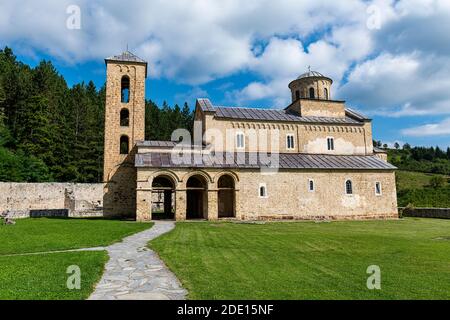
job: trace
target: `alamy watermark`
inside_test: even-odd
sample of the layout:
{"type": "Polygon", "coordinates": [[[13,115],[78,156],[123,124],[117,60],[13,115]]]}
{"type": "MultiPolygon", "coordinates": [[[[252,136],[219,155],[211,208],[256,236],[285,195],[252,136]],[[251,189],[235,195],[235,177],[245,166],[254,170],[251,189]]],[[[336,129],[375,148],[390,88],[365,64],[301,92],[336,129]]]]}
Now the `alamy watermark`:
{"type": "Polygon", "coordinates": [[[371,290],[381,290],[381,270],[379,266],[375,265],[372,265],[367,268],[366,272],[370,275],[367,280],[366,284],[368,289],[371,290]]]}
{"type": "Polygon", "coordinates": [[[72,265],[67,268],[66,273],[70,275],[67,279],[66,285],[69,290],[80,290],[81,288],[81,270],[79,266],[75,265],[72,265]]]}
{"type": "Polygon", "coordinates": [[[66,28],[70,30],[80,30],[81,28],[81,8],[77,5],[69,5],[66,10],[66,15],[67,13],[68,17],[66,21],[66,28]]]}

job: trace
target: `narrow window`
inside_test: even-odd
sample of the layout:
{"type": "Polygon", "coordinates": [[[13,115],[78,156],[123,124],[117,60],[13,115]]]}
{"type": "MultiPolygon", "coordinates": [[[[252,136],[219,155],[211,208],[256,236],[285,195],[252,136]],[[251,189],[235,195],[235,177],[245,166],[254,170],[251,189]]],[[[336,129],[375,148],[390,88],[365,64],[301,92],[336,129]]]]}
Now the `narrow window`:
{"type": "Polygon", "coordinates": [[[122,109],[120,113],[120,126],[124,126],[125,127],[129,126],[129,110],[127,109],[122,109]]]}
{"type": "Polygon", "coordinates": [[[129,152],[129,140],[128,136],[121,136],[120,141],[120,154],[128,154],[129,152]]]}
{"type": "Polygon", "coordinates": [[[333,151],[334,149],[334,138],[327,138],[327,147],[329,151],[333,151]]]}
{"type": "Polygon", "coordinates": [[[346,192],[347,195],[352,195],[353,193],[353,189],[352,182],[351,180],[347,180],[345,184],[346,192]]]}
{"type": "Polygon", "coordinates": [[[265,184],[260,184],[259,189],[259,197],[262,198],[267,198],[267,188],[265,184]]]}
{"type": "Polygon", "coordinates": [[[121,82],[121,102],[124,103],[129,103],[130,97],[130,80],[128,76],[123,76],[121,82]]]}
{"type": "Polygon", "coordinates": [[[380,182],[376,182],[375,185],[375,192],[377,196],[381,196],[382,194],[382,189],[381,184],[380,182]]]}
{"type": "Polygon", "coordinates": [[[314,180],[310,179],[308,181],[308,188],[309,192],[314,192],[315,190],[314,180]]]}
{"type": "Polygon", "coordinates": [[[310,100],[311,99],[315,99],[315,92],[314,88],[310,88],[309,91],[310,100]]]}
{"type": "Polygon", "coordinates": [[[325,100],[328,100],[329,99],[329,95],[328,90],[326,87],[324,90],[324,96],[325,100]]]}
{"type": "Polygon", "coordinates": [[[236,145],[237,149],[244,149],[245,147],[245,138],[244,133],[240,132],[236,134],[236,145]]]}
{"type": "Polygon", "coordinates": [[[300,92],[298,89],[295,93],[296,97],[296,100],[299,100],[300,98],[300,92]]]}
{"type": "Polygon", "coordinates": [[[293,150],[295,148],[294,139],[294,135],[292,134],[288,134],[286,137],[286,141],[287,149],[289,150],[293,150]]]}

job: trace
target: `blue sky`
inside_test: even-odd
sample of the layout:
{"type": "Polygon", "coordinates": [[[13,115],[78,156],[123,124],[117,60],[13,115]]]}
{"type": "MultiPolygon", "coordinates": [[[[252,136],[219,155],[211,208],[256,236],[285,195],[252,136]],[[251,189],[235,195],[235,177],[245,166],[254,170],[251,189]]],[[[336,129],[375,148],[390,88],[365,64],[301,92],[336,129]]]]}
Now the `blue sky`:
{"type": "Polygon", "coordinates": [[[208,97],[217,105],[281,108],[289,103],[290,96],[288,83],[309,67],[332,78],[334,82],[332,94],[333,98],[346,100],[348,105],[372,117],[374,121],[374,138],[391,144],[396,141],[420,145],[450,146],[450,22],[450,2],[445,0],[376,0],[372,1],[352,0],[335,2],[322,0],[313,1],[289,0],[274,1],[264,0],[249,0],[244,2],[235,0],[179,0],[175,1],[151,0],[130,0],[125,3],[109,0],[102,1],[72,0],[15,1],[5,0],[0,3],[0,46],[10,45],[22,61],[34,66],[42,59],[51,60],[70,85],[83,81],[93,80],[100,87],[105,81],[104,58],[123,52],[128,44],[131,51],[149,62],[149,77],[147,81],[147,97],[161,104],[164,100],[171,104],[188,102],[192,107],[197,97],[208,97]]]}

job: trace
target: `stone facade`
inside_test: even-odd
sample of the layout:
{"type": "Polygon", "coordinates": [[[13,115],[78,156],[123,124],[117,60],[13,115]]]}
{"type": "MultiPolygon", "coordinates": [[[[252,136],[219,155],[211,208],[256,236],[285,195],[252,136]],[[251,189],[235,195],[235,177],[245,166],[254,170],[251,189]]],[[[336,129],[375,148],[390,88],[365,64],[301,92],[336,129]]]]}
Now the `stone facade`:
{"type": "Polygon", "coordinates": [[[103,184],[82,184],[60,183],[0,183],[0,213],[8,211],[13,218],[25,218],[30,216],[30,212],[35,211],[63,210],[67,210],[70,217],[85,217],[102,216],[103,200],[103,184]]]}
{"type": "Polygon", "coordinates": [[[259,170],[223,170],[217,169],[199,170],[179,169],[174,168],[167,170],[138,169],[137,208],[137,220],[142,221],[151,220],[152,182],[155,178],[162,176],[169,177],[174,183],[176,220],[186,220],[187,181],[191,176],[201,175],[207,182],[204,193],[208,203],[204,218],[210,220],[218,220],[220,196],[218,182],[221,177],[225,175],[229,176],[234,180],[233,200],[235,207],[234,216],[241,220],[297,220],[320,219],[353,219],[394,218],[398,217],[395,178],[394,173],[387,171],[381,172],[359,171],[338,172],[334,171],[281,171],[271,175],[262,175],[259,170]],[[354,192],[350,195],[345,194],[345,184],[348,179],[352,180],[354,192]],[[264,198],[259,195],[259,188],[262,184],[266,187],[267,194],[264,198]],[[381,194],[376,195],[376,182],[381,184],[381,194]],[[308,183],[311,179],[314,183],[314,191],[310,191],[308,183]]]}
{"type": "Polygon", "coordinates": [[[136,210],[136,170],[134,166],[134,156],[136,143],[145,139],[145,81],[147,74],[147,63],[131,61],[119,57],[106,58],[107,74],[106,95],[105,130],[104,163],[104,180],[105,184],[104,195],[104,216],[111,216],[134,217],[136,210]],[[124,87],[123,83],[124,79],[128,79],[128,92],[129,98],[126,103],[122,98],[124,87]],[[121,153],[121,142],[124,137],[128,140],[128,152],[121,153]],[[122,122],[121,115],[124,110],[128,112],[128,122],[122,122]]]}

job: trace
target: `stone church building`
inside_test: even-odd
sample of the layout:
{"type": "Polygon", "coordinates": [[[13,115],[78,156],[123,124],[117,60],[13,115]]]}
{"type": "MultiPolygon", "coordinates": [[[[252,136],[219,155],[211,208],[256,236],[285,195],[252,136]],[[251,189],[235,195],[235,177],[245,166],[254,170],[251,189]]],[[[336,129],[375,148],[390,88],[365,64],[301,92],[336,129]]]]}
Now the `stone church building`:
{"type": "Polygon", "coordinates": [[[193,137],[182,131],[171,141],[145,141],[145,82],[147,75],[147,63],[128,51],[106,59],[107,75],[105,127],[104,173],[104,215],[128,217],[141,221],[163,218],[181,220],[197,219],[280,220],[325,219],[382,219],[398,217],[395,179],[395,167],[388,163],[386,153],[373,147],[371,119],[345,106],[345,102],[332,99],[332,79],[311,70],[289,83],[293,103],[281,110],[216,106],[207,99],[197,99],[193,137]]]}

